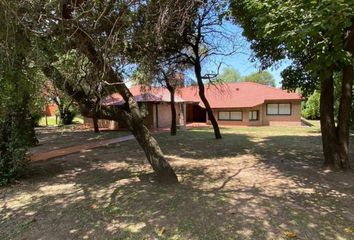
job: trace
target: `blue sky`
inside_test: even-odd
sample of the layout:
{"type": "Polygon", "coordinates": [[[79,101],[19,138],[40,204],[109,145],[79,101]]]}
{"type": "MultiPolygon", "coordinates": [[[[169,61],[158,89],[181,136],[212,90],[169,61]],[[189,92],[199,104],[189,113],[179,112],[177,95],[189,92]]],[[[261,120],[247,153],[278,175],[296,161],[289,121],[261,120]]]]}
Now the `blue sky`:
{"type": "MultiPolygon", "coordinates": [[[[241,74],[243,76],[247,75],[251,73],[259,71],[260,67],[259,63],[250,61],[252,55],[252,51],[250,47],[250,43],[242,36],[242,28],[230,23],[226,23],[224,27],[227,31],[231,32],[235,36],[234,40],[241,44],[240,50],[232,56],[224,57],[214,57],[213,59],[209,59],[209,63],[205,63],[204,67],[208,69],[208,71],[216,71],[218,65],[214,63],[222,62],[223,64],[221,68],[226,67],[232,67],[238,70],[241,74]]],[[[268,71],[272,73],[276,81],[278,87],[280,87],[281,77],[281,73],[283,69],[287,67],[291,63],[288,61],[283,61],[285,62],[278,63],[276,67],[269,68],[268,71]]]]}
{"type": "MultiPolygon", "coordinates": [[[[232,23],[224,23],[223,28],[228,34],[232,33],[233,37],[233,42],[240,46],[237,52],[231,56],[223,57],[225,56],[217,56],[209,57],[203,64],[203,73],[216,73],[220,62],[222,65],[220,69],[220,74],[223,68],[228,67],[232,67],[240,72],[241,76],[245,76],[260,70],[260,64],[257,62],[253,62],[250,60],[252,55],[252,51],[250,47],[250,43],[242,35],[242,28],[232,23]]],[[[277,63],[275,67],[267,69],[275,78],[277,87],[281,87],[281,73],[283,69],[290,65],[290,61],[288,60],[283,62],[277,63]]],[[[193,70],[191,70],[186,72],[186,78],[195,80],[195,75],[193,70]]],[[[231,45],[230,42],[217,41],[220,39],[216,39],[218,45],[223,46],[231,45]]],[[[129,82],[126,83],[130,86],[129,82]]]]}
{"type": "MultiPolygon", "coordinates": [[[[248,52],[237,54],[236,55],[225,58],[222,59],[224,68],[225,67],[232,67],[236,69],[240,72],[242,76],[245,76],[251,73],[259,71],[259,64],[253,62],[249,59],[252,53],[251,49],[247,48],[248,52]]],[[[281,75],[282,70],[288,66],[288,62],[284,62],[279,64],[281,65],[279,66],[268,69],[267,70],[272,73],[276,81],[278,87],[282,85],[280,84],[281,80],[281,75]]]]}

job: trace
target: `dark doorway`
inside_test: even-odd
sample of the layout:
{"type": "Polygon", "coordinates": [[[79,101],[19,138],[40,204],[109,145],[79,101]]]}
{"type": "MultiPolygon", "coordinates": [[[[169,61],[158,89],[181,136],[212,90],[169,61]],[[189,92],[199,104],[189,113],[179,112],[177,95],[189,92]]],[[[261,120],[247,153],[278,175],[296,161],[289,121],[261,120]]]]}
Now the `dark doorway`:
{"type": "Polygon", "coordinates": [[[196,104],[187,104],[186,109],[187,115],[187,119],[186,119],[188,123],[195,122],[201,122],[205,123],[206,121],[206,110],[198,105],[196,104]]]}

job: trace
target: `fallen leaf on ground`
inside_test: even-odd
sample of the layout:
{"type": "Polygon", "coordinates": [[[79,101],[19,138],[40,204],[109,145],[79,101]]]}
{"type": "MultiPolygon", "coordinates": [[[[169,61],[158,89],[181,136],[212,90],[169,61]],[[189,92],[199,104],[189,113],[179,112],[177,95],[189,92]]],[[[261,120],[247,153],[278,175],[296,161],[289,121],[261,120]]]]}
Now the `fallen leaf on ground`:
{"type": "Polygon", "coordinates": [[[157,233],[161,236],[162,235],[166,232],[166,230],[163,226],[159,231],[159,233],[157,233]]]}
{"type": "Polygon", "coordinates": [[[348,227],[343,230],[347,233],[354,233],[354,226],[350,227],[348,227]]]}
{"type": "Polygon", "coordinates": [[[297,236],[298,235],[294,232],[290,231],[285,231],[284,233],[286,237],[291,238],[296,238],[297,236]]]}

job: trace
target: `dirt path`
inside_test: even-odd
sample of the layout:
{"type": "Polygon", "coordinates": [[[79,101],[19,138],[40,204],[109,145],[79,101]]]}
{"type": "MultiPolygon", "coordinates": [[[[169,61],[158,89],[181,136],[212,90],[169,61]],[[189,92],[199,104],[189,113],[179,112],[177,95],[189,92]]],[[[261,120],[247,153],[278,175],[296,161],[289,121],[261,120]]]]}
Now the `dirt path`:
{"type": "Polygon", "coordinates": [[[101,140],[84,144],[77,145],[69,147],[59,149],[50,151],[40,152],[33,153],[31,156],[31,160],[34,161],[46,160],[49,159],[66,155],[83,151],[84,150],[95,148],[126,141],[133,139],[134,139],[134,135],[127,135],[129,136],[125,136],[117,138],[105,140],[101,140]]]}

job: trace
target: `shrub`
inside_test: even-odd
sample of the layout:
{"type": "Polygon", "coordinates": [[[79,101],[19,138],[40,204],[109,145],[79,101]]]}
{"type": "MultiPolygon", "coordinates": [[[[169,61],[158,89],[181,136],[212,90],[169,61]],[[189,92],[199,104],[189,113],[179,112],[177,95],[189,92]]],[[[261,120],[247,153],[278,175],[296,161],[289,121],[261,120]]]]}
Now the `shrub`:
{"type": "Polygon", "coordinates": [[[76,114],[76,112],[71,110],[66,110],[65,112],[60,115],[61,124],[66,125],[68,125],[73,123],[73,119],[75,118],[76,114]]]}
{"type": "Polygon", "coordinates": [[[28,161],[26,155],[28,143],[28,139],[30,138],[28,130],[31,126],[30,127],[30,122],[23,122],[19,120],[21,120],[20,115],[12,112],[3,117],[0,121],[0,185],[7,184],[13,180],[19,175],[26,165],[28,161]]]}
{"type": "Polygon", "coordinates": [[[320,117],[320,93],[317,91],[315,91],[308,99],[305,104],[303,109],[302,112],[303,117],[307,119],[319,119],[320,117]]]}
{"type": "Polygon", "coordinates": [[[35,113],[34,112],[31,116],[32,121],[35,127],[39,127],[40,120],[42,119],[43,115],[44,114],[35,113]]]}

